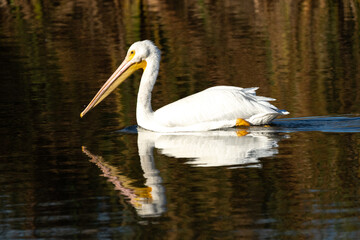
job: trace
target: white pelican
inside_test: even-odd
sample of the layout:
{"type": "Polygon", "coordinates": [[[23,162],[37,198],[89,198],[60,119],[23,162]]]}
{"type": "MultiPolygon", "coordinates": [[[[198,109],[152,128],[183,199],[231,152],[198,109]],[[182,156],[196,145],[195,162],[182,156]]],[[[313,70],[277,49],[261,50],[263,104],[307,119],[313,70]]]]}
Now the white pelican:
{"type": "Polygon", "coordinates": [[[136,42],[131,45],[124,60],[118,68],[105,83],[80,115],[81,118],[105,98],[121,83],[134,72],[139,69],[143,69],[137,100],[136,116],[138,125],[142,128],[157,132],[173,132],[196,131],[204,131],[239,126],[261,125],[269,123],[278,116],[290,113],[284,110],[280,110],[268,102],[276,99],[259,96],[254,92],[259,88],[244,88],[229,86],[222,86],[212,87],[198,93],[189,96],[167,105],[153,112],[151,105],[151,92],[158,76],[161,54],[159,49],[149,40],[136,42]]]}

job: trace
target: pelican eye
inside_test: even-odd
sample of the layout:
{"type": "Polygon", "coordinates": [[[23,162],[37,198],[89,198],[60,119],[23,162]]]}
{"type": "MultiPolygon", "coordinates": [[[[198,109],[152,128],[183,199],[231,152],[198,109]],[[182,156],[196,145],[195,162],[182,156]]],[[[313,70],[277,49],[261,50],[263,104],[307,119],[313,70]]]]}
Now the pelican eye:
{"type": "Polygon", "coordinates": [[[129,60],[133,59],[133,58],[135,55],[135,50],[131,50],[129,53],[128,58],[129,60]]]}

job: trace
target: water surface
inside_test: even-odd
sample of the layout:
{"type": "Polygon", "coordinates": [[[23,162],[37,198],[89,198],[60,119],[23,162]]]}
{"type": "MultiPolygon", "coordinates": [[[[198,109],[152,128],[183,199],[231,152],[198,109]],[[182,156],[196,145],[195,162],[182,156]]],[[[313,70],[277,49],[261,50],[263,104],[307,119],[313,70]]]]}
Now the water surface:
{"type": "Polygon", "coordinates": [[[6,239],[36,238],[153,239],[358,239],[360,234],[359,174],[360,128],[360,42],[360,7],[357,1],[242,1],[238,2],[220,1],[78,1],[56,2],[52,1],[10,2],[0,0],[0,236],[6,239]],[[275,105],[290,112],[288,118],[278,119],[270,126],[252,127],[245,129],[225,129],[204,133],[157,134],[136,128],[136,96],[141,72],[137,73],[82,119],[78,115],[122,60],[133,41],[151,38],[162,51],[161,71],[153,93],[153,109],[214,85],[232,85],[244,87],[260,87],[257,94],[277,98],[275,105]]]}

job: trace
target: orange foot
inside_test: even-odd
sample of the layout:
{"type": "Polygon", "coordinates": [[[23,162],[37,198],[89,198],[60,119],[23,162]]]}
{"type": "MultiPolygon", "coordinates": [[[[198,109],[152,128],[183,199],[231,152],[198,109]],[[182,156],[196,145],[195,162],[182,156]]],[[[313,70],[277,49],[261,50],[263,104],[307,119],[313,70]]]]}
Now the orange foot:
{"type": "Polygon", "coordinates": [[[245,130],[239,130],[237,131],[236,132],[237,136],[240,137],[245,136],[249,133],[245,130]]]}
{"type": "Polygon", "coordinates": [[[249,127],[250,125],[250,123],[243,119],[239,118],[236,120],[236,126],[239,127],[249,127]]]}

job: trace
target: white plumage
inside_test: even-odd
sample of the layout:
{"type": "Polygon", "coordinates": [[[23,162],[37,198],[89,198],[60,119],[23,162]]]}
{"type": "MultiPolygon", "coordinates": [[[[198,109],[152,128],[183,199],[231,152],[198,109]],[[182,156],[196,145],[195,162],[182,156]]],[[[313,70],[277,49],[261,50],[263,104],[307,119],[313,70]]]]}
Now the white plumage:
{"type": "Polygon", "coordinates": [[[141,68],[144,69],[139,88],[136,113],[138,125],[146,129],[159,132],[205,131],[223,128],[234,127],[240,118],[241,119],[252,125],[257,125],[268,124],[275,118],[279,116],[288,114],[287,111],[278,109],[268,102],[276,99],[259,96],[255,96],[257,88],[244,88],[228,86],[219,86],[210,88],[179,100],[163,107],[154,112],[151,106],[151,92],[156,81],[158,74],[160,63],[160,51],[150,40],[144,40],[133,44],[130,48],[124,61],[99,91],[83,112],[81,113],[81,117],[100,102],[123,81],[136,70],[141,68]]]}

